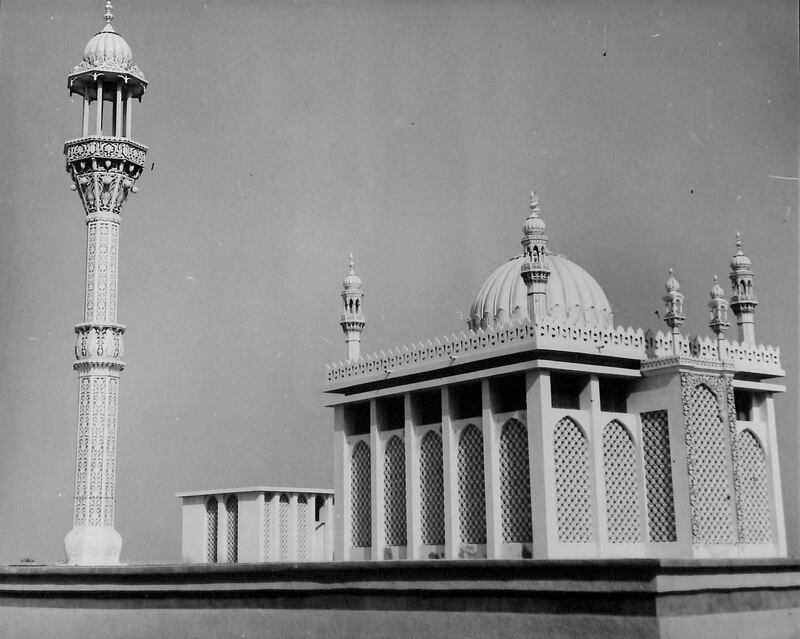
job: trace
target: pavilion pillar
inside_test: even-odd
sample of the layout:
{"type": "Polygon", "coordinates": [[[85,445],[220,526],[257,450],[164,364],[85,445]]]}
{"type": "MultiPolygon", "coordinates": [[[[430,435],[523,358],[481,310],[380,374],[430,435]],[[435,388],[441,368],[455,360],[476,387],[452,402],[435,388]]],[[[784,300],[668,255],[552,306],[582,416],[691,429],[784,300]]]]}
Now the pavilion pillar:
{"type": "Polygon", "coordinates": [[[415,428],[414,416],[412,410],[411,393],[404,393],[404,417],[406,489],[407,555],[407,559],[419,559],[421,542],[420,499],[419,444],[415,428]]]}
{"type": "Polygon", "coordinates": [[[441,386],[441,406],[442,416],[441,420],[443,453],[443,467],[445,518],[445,559],[456,559],[460,542],[460,532],[458,508],[458,485],[457,446],[451,416],[450,394],[448,386],[441,386]]]}
{"type": "Polygon", "coordinates": [[[554,481],[555,472],[553,456],[552,425],[545,420],[549,413],[551,389],[549,371],[540,369],[526,371],[526,410],[528,434],[532,511],[533,559],[546,559],[551,557],[557,540],[557,530],[554,481]]]}
{"type": "Polygon", "coordinates": [[[383,447],[381,443],[378,412],[376,399],[371,399],[370,404],[370,430],[371,490],[371,522],[372,526],[371,553],[371,559],[376,560],[383,559],[385,545],[385,524],[384,520],[385,504],[385,496],[383,476],[384,470],[383,447]]]}
{"type": "Polygon", "coordinates": [[[491,390],[489,379],[485,378],[481,381],[482,409],[482,429],[484,449],[484,472],[486,515],[486,557],[493,560],[501,557],[501,551],[502,529],[501,524],[501,504],[500,495],[498,459],[498,444],[493,416],[491,390]]]}

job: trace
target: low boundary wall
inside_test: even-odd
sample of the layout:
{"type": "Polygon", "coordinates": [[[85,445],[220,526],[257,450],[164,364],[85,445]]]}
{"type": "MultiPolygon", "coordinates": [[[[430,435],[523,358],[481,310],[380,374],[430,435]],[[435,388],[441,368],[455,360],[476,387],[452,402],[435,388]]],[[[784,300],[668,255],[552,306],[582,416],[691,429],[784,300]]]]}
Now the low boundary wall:
{"type": "Polygon", "coordinates": [[[494,637],[596,637],[725,638],[800,638],[800,560],[712,561],[623,560],[611,561],[459,561],[346,562],[338,563],[121,566],[116,567],[0,566],[0,636],[7,638],[48,637],[91,639],[115,637],[202,638],[320,637],[350,639],[358,637],[427,637],[464,639],[494,637]]]}

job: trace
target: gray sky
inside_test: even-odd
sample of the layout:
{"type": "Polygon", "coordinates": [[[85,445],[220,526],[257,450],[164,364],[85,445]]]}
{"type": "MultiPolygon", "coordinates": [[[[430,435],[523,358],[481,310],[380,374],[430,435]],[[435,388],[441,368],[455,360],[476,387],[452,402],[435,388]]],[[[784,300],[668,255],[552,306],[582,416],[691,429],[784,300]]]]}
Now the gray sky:
{"type": "MultiPolygon", "coordinates": [[[[351,249],[367,293],[363,351],[369,352],[464,329],[463,317],[486,275],[517,252],[530,188],[538,189],[552,249],[582,265],[605,288],[619,324],[657,328],[666,270],[673,266],[686,294],[687,332],[708,334],[708,290],[716,273],[726,288],[737,228],[757,271],[757,339],[780,346],[790,392],[777,401],[785,486],[797,486],[798,164],[797,3],[738,0],[687,2],[213,2],[116,1],[114,27],[127,39],[151,86],[134,110],[133,137],[150,147],[146,171],[123,211],[118,318],[128,326],[119,411],[117,528],[123,536],[124,562],[180,559],[179,490],[267,484],[333,486],[332,413],[323,407],[324,364],[347,355],[338,321],[341,281],[351,249]]],[[[90,37],[103,26],[103,2],[4,0],[0,9],[0,488],[3,504],[0,562],[63,560],[63,537],[71,527],[77,403],[72,326],[82,320],[85,241],[84,212],[64,170],[63,141],[80,135],[80,102],[69,98],[65,79],[90,37]]],[[[798,491],[785,492],[788,510],[798,511],[798,491]]],[[[789,539],[798,538],[795,514],[789,539]]]]}

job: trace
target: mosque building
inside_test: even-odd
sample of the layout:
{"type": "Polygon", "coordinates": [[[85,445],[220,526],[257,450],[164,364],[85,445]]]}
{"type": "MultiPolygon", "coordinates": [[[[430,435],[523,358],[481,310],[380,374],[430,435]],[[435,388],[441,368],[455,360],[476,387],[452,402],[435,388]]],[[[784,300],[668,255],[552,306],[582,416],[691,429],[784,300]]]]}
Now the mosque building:
{"type": "Polygon", "coordinates": [[[341,325],[348,343],[348,360],[328,366],[326,391],[334,408],[336,505],[335,556],[336,560],[468,558],[712,558],[785,557],[786,549],[773,396],[786,388],[769,380],[783,375],[778,348],[756,345],[754,271],[738,237],[730,267],[731,301],[714,278],[709,305],[712,336],[683,336],[684,297],[673,271],[667,277],[663,316],[668,332],[616,327],[611,304],[596,279],[567,257],[551,252],[538,198],[531,194],[530,213],[523,225],[522,253],[501,264],[482,285],[470,309],[467,332],[362,357],[359,336],[364,327],[364,290],[352,262],[343,284],[341,325]],[[737,320],[738,340],[728,340],[729,308],[737,320]]]}

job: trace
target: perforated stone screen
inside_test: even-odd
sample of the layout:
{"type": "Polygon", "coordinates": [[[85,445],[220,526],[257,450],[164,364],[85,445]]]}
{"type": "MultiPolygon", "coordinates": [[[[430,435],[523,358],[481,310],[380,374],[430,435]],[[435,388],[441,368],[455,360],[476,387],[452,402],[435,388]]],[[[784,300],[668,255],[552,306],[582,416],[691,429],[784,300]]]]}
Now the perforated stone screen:
{"type": "Polygon", "coordinates": [[[648,513],[648,533],[650,542],[673,542],[677,540],[675,516],[668,419],[667,410],[658,410],[641,414],[648,513]]]}
{"type": "Polygon", "coordinates": [[[741,516],[740,529],[743,543],[772,543],[771,511],[768,484],[767,467],[764,449],[750,430],[744,430],[738,436],[740,485],[741,495],[740,500],[741,516]]]}
{"type": "Polygon", "coordinates": [[[235,496],[231,495],[226,501],[227,533],[227,561],[230,563],[236,563],[238,560],[238,500],[235,496]]]}
{"type": "Polygon", "coordinates": [[[570,417],[565,417],[556,424],[553,436],[558,537],[560,541],[571,543],[585,543],[592,542],[594,538],[589,475],[588,448],[586,437],[578,425],[570,417]]]}
{"type": "Polygon", "coordinates": [[[515,419],[510,419],[502,426],[499,444],[499,463],[502,533],[504,542],[532,542],[530,478],[527,429],[524,424],[515,419]]]}
{"type": "Polygon", "coordinates": [[[307,560],[308,550],[308,504],[305,496],[299,495],[297,502],[297,557],[298,561],[303,561],[307,560]]]}
{"type": "Polygon", "coordinates": [[[218,503],[217,499],[212,497],[206,503],[206,537],[207,563],[217,563],[217,557],[218,523],[218,503]]]}
{"type": "Polygon", "coordinates": [[[698,384],[689,394],[687,439],[690,474],[693,537],[696,542],[707,543],[731,543],[736,541],[733,513],[734,496],[732,492],[731,473],[731,454],[725,432],[726,426],[721,420],[720,409],[716,396],[705,384],[698,384]]]}
{"type": "Polygon", "coordinates": [[[271,502],[272,494],[268,493],[265,493],[264,498],[264,518],[263,522],[264,528],[264,536],[263,540],[264,544],[264,561],[273,561],[272,538],[272,506],[271,502]]]}
{"type": "Polygon", "coordinates": [[[281,561],[287,561],[289,558],[289,505],[290,507],[288,495],[284,494],[280,496],[279,503],[279,556],[281,561]]]}
{"type": "Polygon", "coordinates": [[[428,431],[422,438],[420,457],[421,538],[423,544],[439,545],[445,543],[443,452],[441,435],[434,431],[428,431]]]}
{"type": "Polygon", "coordinates": [[[606,498],[608,538],[611,543],[635,543],[641,541],[641,499],[635,446],[630,434],[620,422],[612,421],[603,429],[603,452],[606,498]]]}
{"type": "Polygon", "coordinates": [[[351,463],[351,497],[352,503],[351,542],[354,547],[371,547],[371,489],[370,450],[364,441],[359,441],[353,448],[351,463]]]}
{"type": "Polygon", "coordinates": [[[385,536],[386,546],[406,546],[406,493],[405,452],[403,440],[396,436],[392,436],[386,446],[384,457],[384,514],[385,536]]]}
{"type": "Polygon", "coordinates": [[[483,438],[479,429],[473,424],[469,424],[464,429],[459,440],[458,453],[458,477],[459,499],[460,537],[462,543],[479,544],[486,543],[486,525],[483,438]]]}

